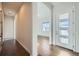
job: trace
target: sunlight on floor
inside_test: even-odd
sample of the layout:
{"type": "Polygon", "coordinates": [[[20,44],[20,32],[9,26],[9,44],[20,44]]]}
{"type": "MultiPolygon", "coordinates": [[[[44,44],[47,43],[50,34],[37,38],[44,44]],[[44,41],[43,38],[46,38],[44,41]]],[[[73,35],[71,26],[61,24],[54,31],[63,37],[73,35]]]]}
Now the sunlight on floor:
{"type": "Polygon", "coordinates": [[[47,56],[71,56],[76,55],[76,53],[68,49],[61,47],[53,45],[55,46],[53,46],[49,45],[49,39],[46,37],[38,37],[38,43],[37,47],[38,45],[37,51],[38,49],[38,55],[47,56]]]}
{"type": "Polygon", "coordinates": [[[58,56],[70,56],[70,54],[69,53],[64,51],[60,51],[58,56]]]}
{"type": "Polygon", "coordinates": [[[38,45],[38,52],[43,55],[49,55],[50,51],[50,48],[48,39],[42,38],[44,39],[39,40],[38,45]]]}

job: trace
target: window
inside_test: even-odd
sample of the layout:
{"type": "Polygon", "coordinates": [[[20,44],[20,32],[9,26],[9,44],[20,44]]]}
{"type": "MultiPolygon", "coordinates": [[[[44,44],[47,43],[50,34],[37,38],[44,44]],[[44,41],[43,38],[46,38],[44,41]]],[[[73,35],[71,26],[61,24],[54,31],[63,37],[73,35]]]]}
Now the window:
{"type": "Polygon", "coordinates": [[[50,27],[50,26],[49,22],[43,22],[42,25],[42,31],[44,32],[48,32],[50,27]]]}
{"type": "Polygon", "coordinates": [[[69,21],[66,19],[62,19],[59,23],[59,27],[64,28],[62,27],[67,28],[69,27],[69,21]]]}
{"type": "Polygon", "coordinates": [[[62,36],[69,36],[68,30],[62,30],[58,31],[61,33],[58,33],[62,36]]]}
{"type": "Polygon", "coordinates": [[[68,38],[60,37],[60,42],[63,43],[68,44],[68,38]]]}
{"type": "Polygon", "coordinates": [[[59,21],[59,39],[61,43],[68,44],[69,38],[69,15],[68,14],[64,14],[60,16],[59,21]]]}

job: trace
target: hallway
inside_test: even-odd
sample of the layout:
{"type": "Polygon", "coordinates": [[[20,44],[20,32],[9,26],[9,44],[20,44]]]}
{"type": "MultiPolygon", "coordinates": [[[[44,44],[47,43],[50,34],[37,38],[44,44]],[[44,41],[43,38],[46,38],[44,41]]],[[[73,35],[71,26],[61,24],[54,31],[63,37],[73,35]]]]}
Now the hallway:
{"type": "Polygon", "coordinates": [[[28,56],[32,55],[32,3],[30,2],[28,3],[27,1],[26,3],[20,2],[6,2],[8,3],[2,2],[4,3],[0,3],[1,8],[0,12],[1,10],[1,17],[3,18],[0,19],[1,21],[0,25],[1,27],[0,26],[1,31],[0,29],[1,39],[0,38],[1,42],[0,43],[3,43],[2,45],[0,44],[0,51],[1,49],[0,55],[3,56],[28,56]],[[11,39],[16,39],[16,41],[14,40],[11,39]],[[20,43],[21,44],[18,43],[19,41],[20,43]]]}
{"type": "Polygon", "coordinates": [[[25,50],[17,41],[13,40],[6,40],[8,41],[4,41],[2,50],[0,54],[0,56],[29,56],[30,54],[26,51],[25,50]]]}
{"type": "Polygon", "coordinates": [[[57,46],[53,45],[49,45],[49,42],[48,37],[39,36],[38,39],[38,56],[79,56],[79,53],[74,52],[71,50],[61,47],[56,45],[57,46]]]}

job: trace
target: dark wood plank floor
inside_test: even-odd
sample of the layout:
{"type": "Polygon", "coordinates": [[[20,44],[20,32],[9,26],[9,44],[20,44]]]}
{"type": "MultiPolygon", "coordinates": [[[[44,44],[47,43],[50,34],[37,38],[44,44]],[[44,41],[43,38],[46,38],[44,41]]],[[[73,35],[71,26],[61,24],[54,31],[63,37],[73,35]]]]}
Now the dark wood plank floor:
{"type": "Polygon", "coordinates": [[[38,56],[79,56],[79,53],[77,53],[69,49],[61,47],[56,45],[57,46],[53,45],[50,45],[49,42],[49,38],[48,37],[38,36],[38,50],[37,48],[38,52],[38,56]]]}
{"type": "Polygon", "coordinates": [[[17,41],[13,40],[6,40],[8,41],[4,41],[3,47],[1,52],[0,55],[1,56],[29,56],[30,54],[26,51],[25,50],[17,41]]]}

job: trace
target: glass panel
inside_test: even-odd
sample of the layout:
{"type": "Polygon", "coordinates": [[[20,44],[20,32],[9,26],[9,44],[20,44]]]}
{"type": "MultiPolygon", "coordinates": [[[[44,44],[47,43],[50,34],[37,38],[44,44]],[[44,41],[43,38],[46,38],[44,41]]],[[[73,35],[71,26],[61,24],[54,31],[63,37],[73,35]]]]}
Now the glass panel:
{"type": "Polygon", "coordinates": [[[50,28],[49,22],[43,22],[42,25],[42,31],[44,32],[48,32],[49,30],[49,26],[50,28]]]}
{"type": "Polygon", "coordinates": [[[69,27],[69,23],[68,20],[63,20],[65,21],[60,21],[59,23],[59,27],[69,28],[67,27],[69,27]]]}
{"type": "Polygon", "coordinates": [[[59,35],[65,36],[69,36],[68,30],[60,30],[59,33],[59,35]]]}
{"type": "Polygon", "coordinates": [[[60,42],[63,43],[68,44],[68,38],[66,38],[60,37],[60,42]]]}
{"type": "Polygon", "coordinates": [[[59,39],[61,43],[68,44],[69,36],[69,30],[68,32],[69,28],[69,15],[67,14],[63,14],[65,15],[61,15],[59,19],[59,39]]]}

